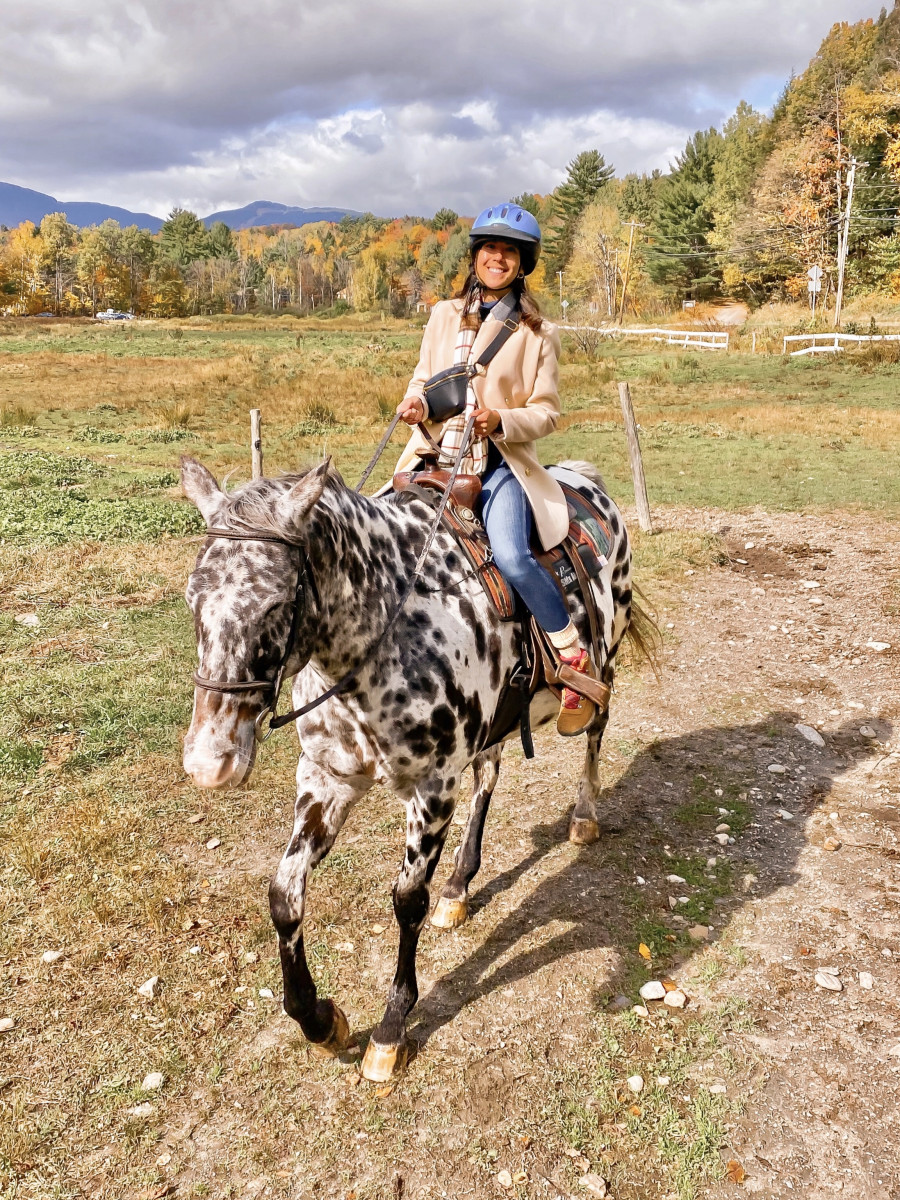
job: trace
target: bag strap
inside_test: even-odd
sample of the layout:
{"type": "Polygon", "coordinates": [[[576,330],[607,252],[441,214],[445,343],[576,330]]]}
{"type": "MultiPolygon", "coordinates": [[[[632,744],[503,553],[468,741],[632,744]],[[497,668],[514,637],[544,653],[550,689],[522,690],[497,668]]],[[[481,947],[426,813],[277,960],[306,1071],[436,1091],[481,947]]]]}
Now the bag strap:
{"type": "Polygon", "coordinates": [[[520,316],[518,310],[514,310],[503,322],[500,330],[492,341],[486,348],[477,361],[470,369],[470,373],[474,375],[481,369],[486,368],[500,350],[506,343],[519,326],[520,316]]]}

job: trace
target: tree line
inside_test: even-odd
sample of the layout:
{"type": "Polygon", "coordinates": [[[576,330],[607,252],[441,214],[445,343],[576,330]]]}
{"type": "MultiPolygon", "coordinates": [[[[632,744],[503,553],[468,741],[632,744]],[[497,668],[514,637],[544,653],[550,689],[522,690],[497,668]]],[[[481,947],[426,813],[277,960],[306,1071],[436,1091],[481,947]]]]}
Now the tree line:
{"type": "MultiPolygon", "coordinates": [[[[720,129],[699,130],[691,137],[668,171],[619,177],[598,150],[586,150],[571,160],[564,182],[547,196],[528,193],[512,198],[537,216],[545,232],[544,252],[531,283],[546,302],[566,300],[608,320],[626,309],[645,316],[687,301],[737,295],[753,303],[804,296],[810,266],[823,268],[826,301],[835,284],[839,246],[854,180],[846,253],[846,290],[900,296],[900,0],[876,20],[835,24],[805,72],[789,82],[770,116],[742,102],[720,129]]],[[[79,230],[60,212],[0,233],[0,310],[10,313],[94,314],[108,308],[161,317],[223,312],[280,311],[336,313],[352,308],[404,314],[446,295],[460,285],[467,269],[469,220],[446,208],[429,218],[346,217],[338,223],[232,231],[220,222],[207,229],[194,213],[175,209],[157,235],[111,221],[79,230]]]]}

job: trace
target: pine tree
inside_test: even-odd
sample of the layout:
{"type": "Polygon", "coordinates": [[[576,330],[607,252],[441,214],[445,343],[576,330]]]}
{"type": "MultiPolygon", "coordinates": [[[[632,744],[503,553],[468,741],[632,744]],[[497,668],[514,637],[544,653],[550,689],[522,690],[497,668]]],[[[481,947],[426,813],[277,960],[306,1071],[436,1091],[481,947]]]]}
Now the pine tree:
{"type": "Polygon", "coordinates": [[[435,232],[439,232],[443,230],[456,225],[458,221],[458,214],[453,210],[445,207],[436,212],[434,218],[430,221],[430,226],[435,232]]]}
{"type": "Polygon", "coordinates": [[[568,164],[566,181],[557,188],[553,194],[555,224],[545,237],[545,250],[548,260],[548,269],[553,272],[564,270],[572,254],[575,229],[578,219],[587,206],[600,190],[614,175],[614,168],[606,163],[603,155],[598,150],[582,151],[568,164]]]}
{"type": "Polygon", "coordinates": [[[541,205],[539,199],[535,194],[529,192],[525,192],[513,198],[510,202],[529,212],[538,219],[540,217],[541,205]]]}
{"type": "Polygon", "coordinates": [[[653,279],[676,293],[696,299],[709,294],[716,289],[721,277],[715,253],[709,239],[714,226],[710,203],[715,177],[715,165],[721,151],[722,137],[714,128],[694,134],[676,160],[674,169],[660,190],[658,206],[652,229],[652,242],[648,254],[648,266],[653,279]]]}
{"type": "Polygon", "coordinates": [[[209,240],[206,228],[194,212],[175,207],[160,229],[160,242],[163,256],[176,265],[182,266],[210,256],[209,240]]]}

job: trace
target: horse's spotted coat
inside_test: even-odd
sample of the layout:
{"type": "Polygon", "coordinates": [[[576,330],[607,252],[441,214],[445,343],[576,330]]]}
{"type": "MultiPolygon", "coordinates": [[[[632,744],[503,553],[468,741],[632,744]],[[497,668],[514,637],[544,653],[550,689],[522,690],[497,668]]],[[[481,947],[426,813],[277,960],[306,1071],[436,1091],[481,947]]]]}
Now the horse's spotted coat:
{"type": "MultiPolygon", "coordinates": [[[[471,578],[448,533],[439,530],[423,577],[387,638],[371,652],[408,582],[434,511],[413,493],[370,499],[351,492],[328,466],[281,479],[255,481],[227,497],[201,464],[185,459],[182,484],[211,526],[237,532],[266,531],[308,547],[319,602],[302,588],[296,640],[288,664],[295,707],[312,700],[353,667],[364,664],[351,688],[297,721],[301,744],[293,832],[270,886],[270,909],[279,938],[287,1010],[313,1042],[325,1042],[335,1034],[335,1006],[319,999],[305,960],[302,931],[306,888],[311,871],[329,851],[352,806],[377,782],[394,790],[407,804],[406,852],[392,893],[400,935],[398,966],[383,1020],[372,1036],[381,1046],[402,1044],[407,1016],[417,997],[414,952],[429,906],[428,888],[446,837],[464,768],[475,762],[477,787],[462,845],[444,895],[463,898],[479,864],[481,836],[499,765],[500,747],[485,748],[498,700],[518,661],[520,632],[515,623],[501,623],[477,579],[471,578]]],[[[274,678],[289,634],[301,550],[249,538],[239,541],[211,538],[202,547],[186,593],[194,617],[202,677],[232,681],[274,678]]],[[[255,752],[253,721],[268,699],[264,691],[222,695],[198,689],[184,753],[185,768],[201,786],[237,785],[250,774],[255,752]]],[[[620,515],[600,487],[583,476],[578,489],[604,513],[612,538],[608,564],[595,584],[604,650],[599,674],[612,685],[615,653],[631,618],[630,547],[620,515]]],[[[606,714],[588,734],[586,763],[572,822],[596,822],[597,764],[606,714]]],[[[542,692],[533,704],[535,724],[556,714],[552,696],[542,692]]],[[[584,610],[572,614],[587,637],[584,610]]]]}

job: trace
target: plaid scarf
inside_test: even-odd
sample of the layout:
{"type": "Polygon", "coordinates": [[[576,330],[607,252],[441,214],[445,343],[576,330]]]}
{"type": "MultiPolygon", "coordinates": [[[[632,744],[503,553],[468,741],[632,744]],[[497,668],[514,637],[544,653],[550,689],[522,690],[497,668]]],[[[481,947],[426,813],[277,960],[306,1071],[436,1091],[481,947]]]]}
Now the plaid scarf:
{"type": "MultiPolygon", "coordinates": [[[[446,422],[441,435],[439,466],[451,468],[461,447],[463,434],[468,420],[479,405],[470,379],[467,388],[467,398],[464,412],[446,422]]],[[[481,325],[471,318],[477,315],[482,303],[482,296],[480,288],[474,297],[463,311],[454,356],[454,365],[471,364],[475,339],[481,325]]],[[[469,448],[460,465],[460,472],[481,475],[486,469],[488,454],[487,438],[473,436],[469,448]]],[[[494,304],[486,320],[504,322],[517,308],[517,300],[513,292],[509,292],[494,304]]]]}

